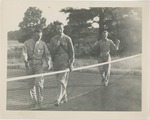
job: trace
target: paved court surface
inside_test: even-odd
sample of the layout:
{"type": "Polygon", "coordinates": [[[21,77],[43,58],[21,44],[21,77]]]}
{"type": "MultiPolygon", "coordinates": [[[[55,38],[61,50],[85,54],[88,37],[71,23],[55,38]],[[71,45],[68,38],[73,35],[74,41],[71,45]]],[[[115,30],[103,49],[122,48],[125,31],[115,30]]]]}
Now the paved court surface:
{"type": "MultiPolygon", "coordinates": [[[[73,72],[70,74],[68,86],[67,90],[69,99],[68,103],[63,104],[57,107],[54,106],[54,102],[56,98],[57,92],[56,81],[55,76],[50,76],[45,78],[44,101],[43,108],[39,110],[41,111],[141,111],[141,95],[142,97],[141,88],[141,75],[132,75],[127,73],[127,72],[120,74],[116,74],[111,75],[110,82],[110,84],[106,87],[100,86],[100,77],[98,74],[90,73],[77,72],[73,72]]],[[[7,110],[26,110],[30,111],[30,97],[29,97],[27,85],[26,80],[21,80],[23,81],[8,82],[7,85],[7,110]]],[[[8,77],[12,77],[24,75],[24,71],[22,70],[17,71],[11,70],[13,71],[8,71],[8,77]]]]}

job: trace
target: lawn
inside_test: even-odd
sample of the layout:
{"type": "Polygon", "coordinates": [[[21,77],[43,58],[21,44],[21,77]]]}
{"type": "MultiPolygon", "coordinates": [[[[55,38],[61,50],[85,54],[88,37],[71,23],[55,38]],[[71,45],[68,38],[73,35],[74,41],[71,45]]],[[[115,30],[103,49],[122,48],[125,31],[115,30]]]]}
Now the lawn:
{"type": "MultiPolygon", "coordinates": [[[[8,57],[7,64],[7,68],[10,69],[25,69],[24,64],[22,57],[22,50],[23,44],[16,41],[8,41],[8,52],[7,59],[8,57]]],[[[141,64],[142,62],[141,57],[136,57],[131,59],[130,59],[123,61],[122,61],[115,63],[112,64],[112,71],[120,72],[121,71],[126,71],[135,72],[135,71],[139,73],[141,73],[141,68],[142,70],[141,64]]],[[[97,59],[93,57],[89,56],[85,58],[80,59],[82,58],[76,58],[74,65],[74,67],[78,67],[90,65],[95,64],[97,63],[97,59]]],[[[91,68],[83,71],[89,71],[93,72],[97,71],[97,68],[95,67],[93,68],[91,68]]],[[[122,57],[116,56],[112,56],[112,60],[120,59],[122,57]]]]}

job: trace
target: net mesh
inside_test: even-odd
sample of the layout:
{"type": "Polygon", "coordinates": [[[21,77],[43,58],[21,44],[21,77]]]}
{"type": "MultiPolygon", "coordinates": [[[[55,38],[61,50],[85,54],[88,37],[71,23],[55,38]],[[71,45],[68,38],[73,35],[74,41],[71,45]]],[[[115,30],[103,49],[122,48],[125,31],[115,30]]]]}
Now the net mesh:
{"type": "MultiPolygon", "coordinates": [[[[99,75],[98,67],[104,65],[102,64],[95,64],[92,66],[79,67],[74,70],[74,71],[70,73],[69,78],[67,89],[68,98],[70,99],[74,99],[80,96],[82,100],[83,99],[84,95],[88,93],[97,89],[101,88],[101,80],[102,78],[100,74],[99,75]]],[[[25,71],[23,70],[18,70],[14,71],[8,71],[8,76],[13,76],[13,78],[10,78],[6,79],[8,80],[7,85],[7,110],[27,110],[31,106],[29,105],[30,99],[29,91],[28,87],[27,82],[28,79],[24,79],[20,77],[21,79],[17,77],[14,78],[14,74],[20,75],[24,75],[25,71]]],[[[131,80],[137,79],[133,77],[141,76],[141,55],[137,55],[137,56],[128,57],[128,59],[123,59],[115,58],[116,62],[112,62],[111,65],[111,71],[109,84],[105,89],[111,86],[112,86],[112,89],[118,85],[122,83],[126,84],[130,84],[131,80]]],[[[53,75],[48,75],[44,76],[45,80],[44,85],[44,92],[43,90],[44,95],[44,99],[43,103],[45,107],[45,109],[47,109],[54,110],[51,107],[56,99],[56,97],[58,94],[58,87],[56,78],[55,74],[51,74],[53,75]]],[[[95,97],[98,95],[93,93],[93,97],[95,97]]],[[[141,85],[137,86],[139,87],[140,86],[141,88],[141,85]]]]}

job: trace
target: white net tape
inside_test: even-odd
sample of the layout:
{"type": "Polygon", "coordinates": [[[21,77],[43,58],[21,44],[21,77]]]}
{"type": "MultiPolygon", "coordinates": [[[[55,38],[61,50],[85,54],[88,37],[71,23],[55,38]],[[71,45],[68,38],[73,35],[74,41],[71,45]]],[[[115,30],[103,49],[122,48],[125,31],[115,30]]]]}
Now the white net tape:
{"type": "MultiPolygon", "coordinates": [[[[7,83],[9,81],[14,81],[26,79],[37,77],[45,76],[58,74],[59,73],[69,72],[69,69],[65,69],[67,70],[64,70],[52,72],[45,73],[33,75],[25,76],[18,77],[10,78],[7,79],[7,83]]],[[[140,56],[143,54],[139,54],[135,55],[123,58],[111,61],[97,64],[86,66],[75,68],[72,70],[75,71],[91,68],[94,67],[96,67],[107,64],[112,63],[113,63],[125,60],[136,57],[140,56]]]]}

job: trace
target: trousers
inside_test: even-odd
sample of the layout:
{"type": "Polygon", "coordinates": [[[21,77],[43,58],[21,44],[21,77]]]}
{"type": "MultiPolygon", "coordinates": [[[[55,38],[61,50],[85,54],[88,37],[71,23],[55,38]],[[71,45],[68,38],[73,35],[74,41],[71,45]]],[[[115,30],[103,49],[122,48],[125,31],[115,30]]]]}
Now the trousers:
{"type": "MultiPolygon", "coordinates": [[[[63,97],[67,98],[67,94],[66,90],[68,82],[69,72],[64,72],[66,73],[61,73],[56,75],[57,83],[58,87],[58,91],[57,100],[59,103],[63,98],[63,97]]],[[[53,66],[55,71],[64,70],[68,68],[69,66],[69,61],[68,54],[64,53],[66,54],[56,55],[54,60],[53,62],[53,66]]]]}
{"type": "MultiPolygon", "coordinates": [[[[99,71],[102,77],[102,82],[107,82],[108,84],[110,76],[110,71],[111,65],[109,62],[108,64],[100,66],[99,67],[99,71]]],[[[103,55],[101,56],[100,54],[98,61],[98,63],[108,62],[112,60],[111,59],[110,54],[105,54],[107,55],[103,55]]]]}
{"type": "Polygon", "coordinates": [[[69,72],[65,72],[67,73],[61,73],[56,75],[58,88],[58,93],[59,93],[57,97],[57,101],[60,102],[63,98],[67,98],[67,91],[66,90],[68,82],[69,72]]]}
{"type": "MultiPolygon", "coordinates": [[[[44,82],[44,78],[42,77],[34,77],[36,78],[31,78],[27,81],[29,89],[29,93],[33,103],[34,102],[37,104],[41,103],[43,100],[43,92],[44,82]]],[[[26,73],[27,75],[31,75],[43,73],[43,67],[40,63],[39,65],[33,66],[29,67],[31,68],[26,68],[26,73]]]]}

